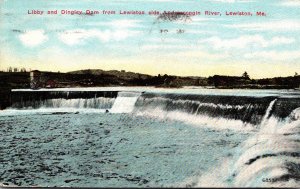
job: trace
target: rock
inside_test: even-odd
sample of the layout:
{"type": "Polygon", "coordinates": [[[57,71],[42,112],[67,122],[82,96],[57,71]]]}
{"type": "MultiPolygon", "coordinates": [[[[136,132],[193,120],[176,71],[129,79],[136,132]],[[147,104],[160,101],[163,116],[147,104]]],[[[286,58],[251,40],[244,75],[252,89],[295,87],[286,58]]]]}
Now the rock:
{"type": "Polygon", "coordinates": [[[68,183],[69,183],[73,181],[77,181],[81,179],[68,179],[63,182],[68,183]]]}

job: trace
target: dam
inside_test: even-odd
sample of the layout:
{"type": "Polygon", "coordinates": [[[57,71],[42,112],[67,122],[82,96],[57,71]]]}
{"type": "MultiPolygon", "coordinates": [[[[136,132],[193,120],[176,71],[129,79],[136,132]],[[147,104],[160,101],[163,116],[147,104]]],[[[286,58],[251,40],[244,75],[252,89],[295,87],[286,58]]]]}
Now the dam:
{"type": "Polygon", "coordinates": [[[170,187],[246,187],[273,187],[279,186],[294,187],[299,185],[299,170],[300,92],[295,90],[231,90],[192,88],[173,89],[169,88],[134,87],[113,87],[109,88],[70,88],[33,90],[27,89],[15,89],[11,91],[11,104],[0,112],[0,134],[3,139],[0,154],[4,172],[0,177],[0,182],[10,185],[25,186],[41,186],[104,187],[108,186],[149,187],[161,186],[170,187]],[[15,162],[16,156],[20,160],[15,162]]]}
{"type": "MultiPolygon", "coordinates": [[[[180,91],[175,93],[171,90],[165,90],[161,91],[150,88],[120,88],[72,88],[42,89],[38,90],[24,89],[12,89],[10,96],[10,103],[9,108],[23,109],[30,108],[35,109],[43,107],[48,108],[54,107],[59,108],[73,107],[74,108],[115,109],[117,107],[121,109],[129,103],[132,105],[131,111],[123,110],[128,114],[132,111],[145,113],[158,108],[166,112],[171,112],[178,111],[192,115],[206,115],[212,117],[220,117],[228,119],[232,119],[253,124],[258,124],[262,119],[270,103],[275,100],[272,115],[282,119],[286,118],[293,110],[300,106],[300,97],[297,91],[292,92],[278,93],[268,90],[264,93],[259,94],[254,92],[248,94],[242,89],[243,93],[237,94],[220,90],[215,93],[208,94],[207,91],[203,92],[201,90],[197,93],[188,90],[181,92],[180,91]]],[[[124,111],[116,111],[121,114],[124,111]]]]}

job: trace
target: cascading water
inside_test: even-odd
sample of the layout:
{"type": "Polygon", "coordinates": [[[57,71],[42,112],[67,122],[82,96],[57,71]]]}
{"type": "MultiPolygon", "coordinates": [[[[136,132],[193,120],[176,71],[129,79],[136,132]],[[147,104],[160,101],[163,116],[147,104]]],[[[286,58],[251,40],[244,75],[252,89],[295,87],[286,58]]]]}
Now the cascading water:
{"type": "Polygon", "coordinates": [[[87,90],[79,91],[73,90],[49,91],[40,90],[36,91],[32,90],[13,90],[11,96],[11,104],[10,109],[54,109],[72,108],[75,109],[110,109],[114,102],[118,92],[116,91],[95,91],[91,90],[91,91],[87,90]]]}
{"type": "Polygon", "coordinates": [[[34,108],[32,109],[45,108],[76,108],[80,109],[84,108],[89,109],[110,109],[112,106],[115,100],[114,98],[110,98],[100,97],[96,98],[95,96],[95,98],[91,98],[65,99],[61,98],[55,99],[49,99],[33,101],[26,101],[15,103],[10,107],[12,108],[23,109],[27,109],[34,108]]]}
{"type": "MultiPolygon", "coordinates": [[[[292,187],[296,185],[300,178],[300,146],[299,142],[300,124],[300,102],[299,98],[288,98],[290,99],[269,97],[267,98],[258,98],[238,97],[239,99],[224,97],[213,98],[209,97],[181,96],[156,95],[140,96],[136,105],[135,114],[142,116],[148,116],[163,119],[168,119],[180,121],[198,126],[205,126],[216,129],[237,129],[241,131],[251,130],[255,131],[254,135],[237,147],[235,156],[223,165],[223,172],[213,173],[225,179],[212,182],[209,186],[231,186],[235,187],[244,186],[252,187],[265,186],[288,186],[292,187]],[[221,100],[223,98],[228,100],[221,100]]],[[[202,184],[207,182],[207,176],[199,178],[197,186],[207,186],[202,184]]]]}
{"type": "Polygon", "coordinates": [[[271,115],[271,111],[273,110],[274,105],[277,100],[276,98],[275,100],[271,101],[270,105],[269,105],[263,118],[262,119],[261,125],[265,125],[268,120],[269,119],[271,115]]]}
{"type": "MultiPolygon", "coordinates": [[[[192,125],[202,129],[193,128],[197,130],[209,130],[204,137],[216,137],[221,133],[245,133],[246,138],[239,138],[240,142],[235,145],[226,146],[230,141],[226,135],[220,141],[225,143],[224,146],[230,149],[230,156],[221,156],[225,159],[219,159],[221,163],[217,171],[213,165],[211,171],[205,172],[199,176],[195,177],[189,185],[203,187],[203,186],[244,187],[280,186],[289,187],[293,187],[299,185],[300,172],[300,147],[299,143],[300,125],[300,100],[299,96],[288,97],[284,96],[242,96],[195,94],[180,94],[128,92],[120,92],[110,96],[93,97],[91,93],[86,93],[81,97],[79,93],[67,94],[62,98],[58,98],[59,94],[52,94],[56,98],[46,99],[40,95],[27,98],[31,100],[21,100],[13,104],[12,108],[22,109],[31,108],[67,108],[106,109],[115,114],[107,114],[107,116],[96,114],[96,117],[102,120],[101,123],[110,116],[114,119],[118,116],[128,116],[122,113],[127,113],[133,119],[142,115],[143,120],[152,120],[147,118],[161,119],[163,124],[170,119],[170,124],[183,123],[184,127],[192,125]]],[[[169,146],[172,152],[180,154],[182,149],[178,147],[182,144],[177,142],[178,149],[169,146]]],[[[169,128],[168,132],[163,135],[168,141],[170,136],[174,136],[168,133],[177,131],[169,128]]],[[[197,150],[201,151],[204,146],[198,147],[194,145],[189,151],[197,150]]],[[[115,135],[121,127],[116,127],[113,138],[115,142],[115,135]]],[[[140,134],[143,139],[148,137],[142,131],[140,134]]],[[[110,129],[114,126],[109,123],[105,126],[110,129]]],[[[195,140],[204,142],[202,138],[196,138],[195,140]]],[[[207,143],[213,148],[217,144],[207,143]]],[[[96,120],[96,128],[98,129],[99,124],[96,120]]],[[[137,138],[137,134],[130,137],[137,138]]],[[[150,129],[148,126],[142,129],[150,129]]],[[[120,132],[123,138],[124,132],[120,132]]],[[[145,121],[146,125],[151,123],[145,121]]],[[[156,133],[160,135],[160,130],[156,133]]],[[[160,145],[159,140],[156,145],[160,145]]],[[[146,156],[151,154],[147,152],[146,156]]],[[[151,145],[151,141],[147,144],[151,145]]],[[[126,122],[126,125],[131,124],[126,122]]],[[[180,134],[185,134],[180,131],[180,134]]],[[[129,129],[130,133],[133,131],[129,129]]]]}
{"type": "Polygon", "coordinates": [[[226,96],[213,96],[191,95],[155,94],[144,94],[138,100],[134,112],[138,115],[154,117],[164,119],[166,118],[190,123],[194,125],[208,125],[220,129],[231,129],[246,130],[253,129],[256,124],[260,123],[268,105],[275,97],[258,98],[226,96]]]}
{"type": "Polygon", "coordinates": [[[281,186],[291,187],[295,186],[300,177],[300,143],[299,145],[300,121],[299,117],[300,113],[300,108],[295,109],[287,118],[281,119],[268,115],[272,109],[275,101],[272,101],[266,113],[266,117],[271,116],[260,124],[260,130],[242,144],[241,147],[240,152],[236,154],[233,171],[231,174],[231,178],[234,186],[246,186],[255,187],[262,186],[283,187],[281,186]]]}
{"type": "Polygon", "coordinates": [[[300,108],[294,109],[287,117],[283,118],[278,117],[275,113],[277,102],[281,99],[273,99],[266,108],[265,114],[261,122],[255,126],[259,129],[240,145],[236,147],[234,156],[231,158],[225,158],[219,166],[219,169],[214,169],[197,178],[192,178],[183,184],[190,186],[201,187],[205,186],[216,187],[292,187],[299,186],[300,172],[300,146],[299,142],[300,126],[300,108]]]}
{"type": "Polygon", "coordinates": [[[146,93],[139,97],[135,106],[135,114],[142,115],[165,118],[172,118],[172,114],[176,114],[175,119],[179,118],[178,114],[185,116],[193,117],[194,120],[198,119],[199,121],[205,117],[216,120],[222,119],[222,121],[237,121],[245,124],[258,125],[263,121],[266,121],[270,116],[272,110],[275,116],[282,118],[286,117],[296,108],[300,106],[299,98],[291,98],[287,102],[285,98],[277,98],[272,96],[262,97],[237,96],[195,95],[173,94],[162,94],[146,93]],[[273,105],[275,109],[272,109],[273,105]]]}
{"type": "MultiPolygon", "coordinates": [[[[90,93],[86,98],[77,98],[81,97],[77,95],[76,98],[71,98],[68,91],[65,98],[55,98],[43,99],[39,96],[38,98],[30,98],[30,100],[25,100],[21,99],[21,100],[13,103],[10,108],[15,109],[31,109],[48,108],[46,109],[55,108],[66,108],[89,109],[103,109],[110,110],[111,113],[130,113],[134,109],[136,101],[141,94],[141,92],[119,92],[116,98],[110,97],[98,97],[95,95],[94,97],[90,97],[90,93]]],[[[56,96],[60,96],[57,93],[56,96]]],[[[86,96],[86,94],[82,95],[82,96],[86,96]]]]}
{"type": "Polygon", "coordinates": [[[141,94],[140,92],[119,92],[117,97],[115,101],[113,106],[112,107],[110,112],[115,113],[128,113],[132,112],[135,106],[135,104],[137,100],[141,94]]]}

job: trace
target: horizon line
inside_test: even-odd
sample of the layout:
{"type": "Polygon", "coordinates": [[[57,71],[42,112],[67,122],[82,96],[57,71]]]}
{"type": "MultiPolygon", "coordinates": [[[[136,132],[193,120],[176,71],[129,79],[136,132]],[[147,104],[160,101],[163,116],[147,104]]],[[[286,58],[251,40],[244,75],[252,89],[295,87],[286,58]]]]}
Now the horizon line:
{"type": "MultiPolygon", "coordinates": [[[[47,70],[31,69],[30,67],[28,71],[26,68],[22,67],[23,68],[18,68],[18,71],[14,71],[14,70],[11,71],[0,70],[0,72],[13,73],[18,73],[23,72],[20,70],[24,68],[25,70],[23,73],[34,71],[46,72],[59,73],[67,73],[79,71],[92,70],[101,70],[105,72],[114,71],[122,72],[123,71],[128,73],[129,72],[133,72],[131,73],[146,75],[154,77],[159,75],[163,76],[165,75],[169,76],[182,77],[194,77],[203,78],[207,78],[215,76],[219,76],[238,77],[242,77],[242,75],[244,72],[248,72],[247,71],[243,71],[241,74],[241,75],[232,75],[216,74],[208,76],[202,76],[188,75],[190,76],[168,74],[164,73],[159,73],[155,75],[154,74],[150,74],[125,70],[123,69],[118,70],[114,69],[109,70],[101,69],[92,69],[86,68],[88,69],[83,69],[67,71],[51,71],[47,70]]],[[[251,78],[251,76],[248,77],[252,80],[253,79],[255,80],[264,79],[283,78],[288,77],[293,77],[300,76],[296,71],[294,75],[286,76],[265,77],[264,78],[251,78]]],[[[12,69],[16,68],[17,67],[12,67],[12,69]]],[[[8,68],[6,69],[8,70],[8,68]]]]}

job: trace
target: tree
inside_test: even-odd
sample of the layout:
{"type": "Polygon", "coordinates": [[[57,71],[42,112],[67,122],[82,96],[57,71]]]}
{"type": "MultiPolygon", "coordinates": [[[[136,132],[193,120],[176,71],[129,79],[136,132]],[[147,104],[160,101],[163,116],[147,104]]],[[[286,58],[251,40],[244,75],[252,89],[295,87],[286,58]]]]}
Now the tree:
{"type": "Polygon", "coordinates": [[[21,72],[26,72],[26,69],[25,68],[21,68],[20,71],[21,72]]]}
{"type": "Polygon", "coordinates": [[[251,79],[250,78],[247,72],[245,71],[242,76],[243,77],[247,79],[251,79]]]}

